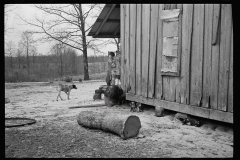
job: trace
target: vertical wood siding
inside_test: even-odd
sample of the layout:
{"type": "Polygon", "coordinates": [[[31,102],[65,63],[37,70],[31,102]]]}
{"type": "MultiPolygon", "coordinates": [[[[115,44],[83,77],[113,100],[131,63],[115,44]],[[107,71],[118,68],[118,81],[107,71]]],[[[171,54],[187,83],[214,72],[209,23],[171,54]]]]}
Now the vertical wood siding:
{"type": "Polygon", "coordinates": [[[124,67],[126,67],[124,62],[125,58],[125,5],[121,4],[123,5],[120,5],[121,9],[120,7],[120,20],[121,24],[120,22],[121,31],[120,29],[121,39],[121,86],[124,91],[125,89],[125,72],[126,68],[124,67]]]}
{"type": "Polygon", "coordinates": [[[122,56],[123,63],[122,70],[122,86],[126,88],[130,84],[132,89],[130,93],[150,98],[155,98],[174,102],[225,111],[229,112],[233,112],[233,39],[232,10],[231,5],[225,4],[171,4],[137,4],[129,5],[121,5],[121,45],[123,53],[122,56]],[[181,9],[179,18],[178,38],[179,36],[178,47],[180,70],[180,76],[161,76],[161,70],[163,42],[163,24],[160,18],[162,10],[173,9],[181,9]]]}
{"type": "MultiPolygon", "coordinates": [[[[167,90],[164,90],[164,93],[170,93],[165,95],[167,95],[166,99],[167,97],[167,100],[174,102],[176,100],[175,95],[176,97],[176,79],[180,79],[178,77],[170,76],[163,76],[165,77],[164,80],[164,85],[165,83],[167,87],[165,89],[167,90]]],[[[171,4],[170,9],[175,9],[178,7],[174,4],[171,4]]],[[[178,36],[178,38],[180,33],[179,32],[180,31],[178,27],[178,36]]],[[[181,25],[179,24],[180,22],[178,19],[178,24],[181,25]]],[[[178,45],[179,47],[179,44],[178,45]]]]}
{"type": "Polygon", "coordinates": [[[207,4],[205,5],[204,24],[204,43],[203,68],[203,100],[202,107],[204,107],[209,108],[210,104],[210,102],[209,102],[211,98],[210,93],[211,95],[211,66],[212,48],[212,32],[213,14],[213,4],[207,4]]]}
{"type": "MultiPolygon", "coordinates": [[[[177,52],[180,54],[178,54],[179,58],[178,65],[179,67],[178,68],[180,71],[181,72],[180,68],[181,68],[181,61],[182,47],[182,21],[183,16],[182,15],[184,14],[180,14],[179,17],[179,21],[178,36],[179,37],[178,44],[178,48],[177,52]]],[[[179,103],[181,102],[180,91],[180,79],[179,77],[175,77],[175,102],[179,103]]],[[[176,8],[181,10],[182,13],[183,8],[183,4],[177,4],[176,8]]]]}
{"type": "Polygon", "coordinates": [[[192,30],[193,24],[192,26],[193,20],[193,4],[183,4],[182,27],[182,46],[181,59],[180,84],[180,89],[181,103],[185,104],[189,104],[190,103],[189,99],[190,95],[190,71],[190,60],[191,46],[192,40],[191,42],[192,36],[192,30]]]}
{"type": "Polygon", "coordinates": [[[129,93],[135,94],[136,90],[136,72],[136,45],[135,47],[136,41],[136,9],[136,4],[130,4],[130,50],[129,54],[130,58],[129,64],[130,70],[130,81],[131,91],[130,89],[129,93]]]}
{"type": "Polygon", "coordinates": [[[150,4],[143,4],[142,7],[142,95],[146,97],[147,97],[148,89],[148,80],[149,62],[149,48],[150,40],[149,42],[150,32],[150,4]]]}
{"type": "Polygon", "coordinates": [[[230,62],[230,69],[229,78],[229,82],[228,89],[229,87],[228,94],[228,112],[233,112],[233,26],[232,24],[231,33],[231,47],[230,62]]]}
{"type": "Polygon", "coordinates": [[[194,4],[193,26],[192,42],[191,51],[191,67],[190,74],[191,72],[190,79],[191,79],[190,82],[191,87],[190,88],[190,104],[192,105],[199,106],[201,105],[202,95],[202,76],[203,70],[202,72],[203,54],[203,50],[204,24],[204,5],[202,4],[194,4]]]}
{"type": "Polygon", "coordinates": [[[227,111],[227,103],[228,91],[229,65],[231,50],[231,41],[232,15],[231,5],[227,4],[222,4],[221,7],[221,25],[220,44],[220,52],[219,71],[219,80],[218,99],[218,110],[227,111]]]}
{"type": "Polygon", "coordinates": [[[154,95],[155,76],[155,63],[156,59],[157,41],[157,34],[158,16],[158,5],[154,4],[151,4],[151,17],[150,34],[150,49],[149,66],[149,72],[148,79],[149,77],[148,86],[148,97],[152,98],[154,95]]]}
{"type": "Polygon", "coordinates": [[[130,11],[130,6],[126,4],[125,7],[125,53],[124,51],[125,57],[124,62],[126,67],[124,75],[125,81],[124,86],[125,84],[125,89],[127,89],[129,85],[129,77],[130,73],[129,69],[130,69],[129,65],[130,59],[129,53],[130,49],[130,43],[129,45],[130,39],[130,13],[129,9],[130,11]]]}
{"type": "Polygon", "coordinates": [[[220,42],[220,21],[220,10],[221,8],[220,4],[214,4],[213,21],[213,31],[212,36],[213,34],[212,45],[213,43],[212,48],[211,69],[211,74],[212,72],[211,79],[211,94],[210,107],[213,109],[217,109],[218,103],[218,84],[219,66],[219,60],[220,42]]]}
{"type": "Polygon", "coordinates": [[[136,37],[136,93],[137,95],[141,95],[141,85],[142,87],[141,79],[142,73],[141,75],[142,69],[142,55],[141,57],[142,53],[142,31],[141,33],[142,27],[142,6],[141,4],[137,4],[137,16],[136,14],[137,18],[136,29],[137,30],[136,37]]]}
{"type": "Polygon", "coordinates": [[[159,4],[158,7],[159,7],[159,11],[158,13],[159,15],[157,21],[158,28],[157,31],[157,49],[155,65],[156,66],[156,70],[155,75],[156,73],[155,79],[156,77],[155,84],[155,97],[159,99],[162,99],[163,89],[162,90],[163,85],[162,82],[161,67],[161,63],[162,59],[161,61],[162,51],[162,38],[161,38],[163,34],[162,32],[162,28],[163,24],[161,19],[160,18],[161,11],[163,10],[164,6],[164,4],[159,4]]]}

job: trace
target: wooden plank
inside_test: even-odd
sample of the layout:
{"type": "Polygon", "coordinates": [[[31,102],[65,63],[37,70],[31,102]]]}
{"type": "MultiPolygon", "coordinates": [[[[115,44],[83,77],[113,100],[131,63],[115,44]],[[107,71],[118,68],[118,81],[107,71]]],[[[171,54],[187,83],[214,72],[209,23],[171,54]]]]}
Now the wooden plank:
{"type": "Polygon", "coordinates": [[[232,18],[232,14],[231,5],[229,4],[222,4],[221,7],[221,26],[220,45],[220,51],[219,76],[219,80],[218,99],[218,110],[226,111],[227,109],[228,86],[229,70],[229,63],[231,51],[231,38],[232,18]]]}
{"type": "MultiPolygon", "coordinates": [[[[182,13],[183,5],[181,4],[177,4],[177,9],[180,9],[179,22],[178,37],[178,51],[177,49],[178,55],[178,64],[176,65],[178,65],[177,69],[178,67],[178,71],[180,74],[181,60],[181,56],[182,52],[181,54],[182,48],[182,37],[181,39],[182,35],[182,15],[183,17],[182,13]]],[[[180,77],[176,77],[175,80],[175,102],[179,103],[181,102],[180,91],[180,77]]]]}
{"type": "Polygon", "coordinates": [[[120,13],[121,23],[120,22],[121,28],[121,33],[120,31],[121,37],[121,87],[124,91],[125,89],[125,82],[124,84],[125,80],[124,76],[125,70],[125,65],[124,61],[125,57],[125,5],[123,4],[121,4],[121,9],[120,13]]]}
{"type": "Polygon", "coordinates": [[[209,120],[210,119],[216,120],[229,123],[233,123],[233,113],[220,111],[216,110],[210,110],[209,116],[209,120]]]}
{"type": "Polygon", "coordinates": [[[142,63],[142,54],[141,56],[142,50],[142,32],[141,34],[142,26],[142,6],[141,4],[137,4],[137,26],[136,30],[137,28],[136,39],[136,93],[137,95],[141,95],[141,85],[142,87],[141,80],[142,63]]]}
{"type": "Polygon", "coordinates": [[[163,85],[163,100],[170,100],[170,90],[169,89],[170,85],[170,81],[169,76],[162,76],[162,79],[163,83],[162,81],[163,85]]]}
{"type": "Polygon", "coordinates": [[[118,24],[119,25],[115,31],[114,31],[113,35],[116,36],[118,32],[119,34],[120,32],[120,25],[118,24]]]}
{"type": "Polygon", "coordinates": [[[98,35],[103,26],[112,12],[116,5],[117,4],[112,4],[112,5],[104,19],[101,23],[96,33],[96,35],[98,35]]]}
{"type": "MultiPolygon", "coordinates": [[[[168,100],[174,102],[175,101],[176,89],[176,81],[174,80],[178,77],[168,76],[169,82],[169,89],[165,92],[169,92],[168,96],[168,100]]],[[[177,7],[175,5],[171,4],[170,9],[172,10],[173,9],[177,9],[173,7],[177,7]]],[[[179,32],[179,30],[177,31],[179,32]]],[[[179,35],[179,33],[177,34],[179,35]]],[[[178,22],[179,24],[179,21],[178,22]]],[[[179,28],[179,25],[178,26],[179,28]]]]}
{"type": "Polygon", "coordinates": [[[157,99],[134,95],[130,94],[126,94],[126,99],[132,101],[138,102],[149,105],[156,106],[160,106],[166,109],[172,110],[175,111],[192,115],[205,118],[216,120],[229,123],[233,123],[233,113],[220,111],[196,106],[184,104],[173,102],[157,99]]]}
{"type": "MultiPolygon", "coordinates": [[[[174,102],[176,101],[177,87],[179,84],[179,77],[171,76],[169,76],[169,90],[165,92],[169,92],[168,100],[174,102]]],[[[180,45],[182,44],[179,44],[179,40],[180,38],[178,37],[181,37],[181,31],[180,33],[181,27],[181,23],[179,17],[180,19],[180,14],[178,17],[178,33],[177,31],[178,35],[177,33],[178,39],[178,58],[181,58],[179,57],[179,53],[180,45]]],[[[176,9],[177,5],[171,4],[170,10],[171,8],[171,10],[176,9]]],[[[177,61],[179,62],[180,60],[178,59],[177,61]]],[[[176,64],[179,65],[179,63],[176,64]]],[[[179,7],[181,7],[180,5],[179,7]]]]}
{"type": "Polygon", "coordinates": [[[157,40],[157,35],[158,23],[157,18],[158,20],[158,5],[154,4],[151,4],[151,22],[150,27],[151,25],[150,34],[150,50],[149,65],[149,69],[148,92],[148,97],[151,97],[151,99],[154,95],[155,76],[155,68],[156,58],[157,40]]]}
{"type": "Polygon", "coordinates": [[[191,87],[190,98],[190,104],[192,105],[201,106],[202,100],[202,73],[203,49],[203,38],[204,34],[203,30],[204,26],[204,5],[202,4],[194,4],[193,26],[192,44],[191,57],[191,84],[190,89],[191,87]]]}
{"type": "Polygon", "coordinates": [[[147,97],[148,92],[147,90],[148,84],[148,80],[149,58],[149,48],[150,24],[150,4],[143,4],[142,7],[142,37],[143,35],[142,44],[142,95],[146,97],[147,97]]]}
{"type": "Polygon", "coordinates": [[[209,108],[210,104],[211,92],[211,66],[212,48],[212,38],[213,12],[213,4],[206,4],[205,7],[205,15],[204,29],[205,27],[204,34],[204,53],[203,58],[204,56],[203,63],[203,102],[203,107],[209,108]]]}
{"type": "Polygon", "coordinates": [[[177,9],[177,4],[171,4],[171,7],[169,8],[173,9],[177,9]]]}
{"type": "Polygon", "coordinates": [[[231,47],[230,62],[230,68],[229,77],[228,96],[228,112],[233,112],[233,27],[232,25],[231,34],[231,47]]]}
{"type": "MultiPolygon", "coordinates": [[[[163,35],[162,31],[162,27],[163,25],[159,15],[158,19],[158,27],[157,31],[158,29],[157,36],[158,34],[157,39],[157,49],[156,66],[156,73],[155,94],[156,92],[155,97],[161,99],[162,95],[162,81],[161,68],[161,64],[162,58],[161,60],[162,52],[162,35],[163,35]]],[[[162,9],[164,6],[164,4],[159,4],[159,14],[160,16],[161,14],[162,9]]]]}
{"type": "MultiPolygon", "coordinates": [[[[220,31],[220,26],[216,31],[216,24],[218,24],[218,20],[221,12],[218,11],[220,7],[220,4],[214,4],[213,21],[213,35],[214,37],[214,32],[216,32],[216,41],[215,45],[212,45],[212,57],[211,62],[212,66],[211,69],[211,73],[213,73],[211,76],[211,94],[210,107],[213,109],[217,109],[218,103],[218,86],[219,80],[218,82],[219,68],[219,62],[220,44],[220,35],[219,37],[220,31]]],[[[213,44],[213,41],[212,42],[213,44]]]]}
{"type": "Polygon", "coordinates": [[[120,38],[120,35],[105,35],[110,33],[107,33],[102,35],[102,32],[101,35],[93,35],[92,38],[120,38]]]}
{"type": "Polygon", "coordinates": [[[171,6],[171,4],[164,4],[164,10],[170,10],[171,6]]]}
{"type": "Polygon", "coordinates": [[[136,45],[135,47],[136,41],[136,27],[137,29],[136,22],[136,4],[130,4],[130,50],[129,54],[130,58],[129,64],[130,68],[130,82],[131,90],[128,92],[135,94],[136,90],[136,85],[135,87],[136,81],[135,83],[136,75],[136,55],[135,50],[136,52],[136,45]]]}
{"type": "Polygon", "coordinates": [[[193,16],[193,4],[183,4],[182,25],[182,44],[181,61],[181,65],[180,89],[180,102],[184,104],[189,104],[190,94],[189,85],[190,87],[190,60],[191,46],[192,30],[192,26],[193,20],[192,22],[193,16]]]}
{"type": "Polygon", "coordinates": [[[214,12],[213,10],[214,14],[214,20],[213,27],[212,40],[212,44],[215,45],[216,45],[217,41],[218,32],[219,28],[220,11],[220,4],[214,4],[214,12]]]}
{"type": "Polygon", "coordinates": [[[126,67],[124,75],[125,79],[125,89],[127,89],[129,85],[129,73],[130,75],[129,68],[130,68],[129,65],[130,58],[129,57],[129,53],[130,47],[129,45],[130,37],[129,33],[130,29],[130,9],[129,4],[126,4],[125,7],[125,58],[124,62],[126,67]]]}
{"type": "MultiPolygon", "coordinates": [[[[162,99],[165,100],[170,100],[170,89],[169,91],[170,84],[170,80],[169,76],[164,76],[166,75],[162,76],[162,85],[163,83],[162,90],[163,90],[162,93],[162,99]]],[[[164,4],[164,10],[170,10],[171,6],[171,4],[164,4]]],[[[161,63],[161,68],[162,70],[163,63],[161,63]]],[[[162,39],[163,37],[164,32],[162,35],[162,39]]],[[[162,61],[163,57],[163,55],[161,59],[162,61]]]]}

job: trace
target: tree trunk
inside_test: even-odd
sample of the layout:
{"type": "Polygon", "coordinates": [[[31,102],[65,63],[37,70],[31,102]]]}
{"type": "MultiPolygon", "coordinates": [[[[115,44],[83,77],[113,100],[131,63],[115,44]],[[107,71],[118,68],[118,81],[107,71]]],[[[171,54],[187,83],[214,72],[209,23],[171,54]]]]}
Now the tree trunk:
{"type": "Polygon", "coordinates": [[[13,58],[14,57],[10,56],[10,60],[11,70],[12,76],[13,74],[13,58]]]}
{"type": "Polygon", "coordinates": [[[88,64],[87,51],[86,39],[85,32],[85,28],[84,21],[83,17],[81,4],[79,4],[79,8],[80,18],[79,16],[81,23],[80,29],[82,33],[82,41],[83,51],[83,55],[84,71],[84,80],[89,80],[88,64]]]}
{"type": "Polygon", "coordinates": [[[21,62],[20,57],[20,53],[18,56],[18,69],[20,70],[21,69],[20,66],[21,62]]]}
{"type": "Polygon", "coordinates": [[[27,65],[28,77],[28,81],[29,79],[29,59],[28,50],[28,46],[27,48],[27,65]]]}
{"type": "Polygon", "coordinates": [[[61,79],[63,76],[63,65],[62,52],[60,50],[60,69],[61,79]]]}
{"type": "Polygon", "coordinates": [[[117,47],[117,51],[120,51],[120,38],[117,38],[117,41],[116,38],[114,38],[115,43],[117,47]]]}
{"type": "Polygon", "coordinates": [[[118,135],[124,139],[126,139],[137,136],[141,127],[141,123],[139,117],[138,117],[134,115],[124,115],[111,113],[105,112],[104,113],[100,112],[87,111],[83,111],[81,112],[80,112],[77,118],[77,121],[79,125],[90,128],[96,129],[100,129],[106,131],[112,132],[118,135]]]}

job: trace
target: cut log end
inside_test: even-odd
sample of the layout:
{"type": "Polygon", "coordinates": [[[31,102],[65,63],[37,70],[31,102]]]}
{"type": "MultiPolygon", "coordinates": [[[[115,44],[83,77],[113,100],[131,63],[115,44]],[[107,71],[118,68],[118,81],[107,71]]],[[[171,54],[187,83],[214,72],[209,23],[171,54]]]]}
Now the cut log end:
{"type": "Polygon", "coordinates": [[[139,117],[135,116],[132,116],[128,117],[128,118],[125,123],[123,133],[123,137],[121,138],[128,139],[126,138],[131,138],[137,136],[139,132],[139,130],[141,127],[141,123],[139,117]]]}
{"type": "Polygon", "coordinates": [[[141,123],[139,117],[138,117],[134,115],[121,115],[107,112],[101,113],[103,112],[83,111],[79,113],[77,120],[78,124],[88,128],[100,129],[106,131],[112,132],[115,133],[125,139],[131,138],[137,136],[141,127],[141,123]]]}

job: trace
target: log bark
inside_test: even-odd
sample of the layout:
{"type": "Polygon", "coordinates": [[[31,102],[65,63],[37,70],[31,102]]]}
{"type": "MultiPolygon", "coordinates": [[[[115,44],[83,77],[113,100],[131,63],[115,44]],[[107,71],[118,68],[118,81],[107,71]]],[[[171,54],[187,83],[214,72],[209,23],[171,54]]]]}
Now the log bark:
{"type": "Polygon", "coordinates": [[[106,112],[99,112],[87,111],[83,111],[81,112],[80,112],[77,118],[77,121],[79,125],[89,128],[98,129],[114,133],[120,136],[121,138],[126,139],[131,138],[137,136],[141,127],[141,123],[139,117],[138,117],[134,115],[125,115],[117,114],[106,112]]]}

